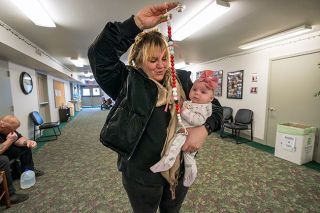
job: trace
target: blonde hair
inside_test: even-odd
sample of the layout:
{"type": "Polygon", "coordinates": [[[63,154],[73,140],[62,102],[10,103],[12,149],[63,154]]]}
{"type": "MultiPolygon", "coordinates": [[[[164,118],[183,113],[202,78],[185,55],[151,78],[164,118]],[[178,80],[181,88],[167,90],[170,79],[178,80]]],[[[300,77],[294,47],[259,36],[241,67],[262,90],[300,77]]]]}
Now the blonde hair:
{"type": "Polygon", "coordinates": [[[153,53],[160,48],[161,51],[165,50],[165,56],[167,57],[168,65],[169,67],[169,55],[168,46],[165,38],[157,29],[153,29],[153,30],[141,32],[136,36],[135,41],[132,45],[129,52],[128,61],[129,65],[137,68],[141,68],[144,62],[153,57],[153,53]]]}

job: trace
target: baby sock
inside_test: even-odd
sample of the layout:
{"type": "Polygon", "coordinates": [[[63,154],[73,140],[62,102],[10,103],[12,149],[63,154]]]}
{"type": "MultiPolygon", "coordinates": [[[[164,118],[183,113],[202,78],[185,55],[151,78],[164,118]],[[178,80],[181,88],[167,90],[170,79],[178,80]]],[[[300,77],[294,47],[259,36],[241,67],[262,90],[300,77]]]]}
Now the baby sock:
{"type": "Polygon", "coordinates": [[[166,171],[172,167],[175,161],[177,156],[180,152],[185,140],[186,136],[183,134],[178,134],[174,139],[174,140],[165,154],[161,159],[161,160],[151,167],[150,166],[151,171],[155,173],[158,172],[166,171]]]}
{"type": "Polygon", "coordinates": [[[195,158],[194,158],[197,152],[190,153],[186,152],[183,153],[184,157],[185,172],[184,177],[184,186],[189,187],[191,186],[195,179],[197,175],[197,168],[195,158]]]}

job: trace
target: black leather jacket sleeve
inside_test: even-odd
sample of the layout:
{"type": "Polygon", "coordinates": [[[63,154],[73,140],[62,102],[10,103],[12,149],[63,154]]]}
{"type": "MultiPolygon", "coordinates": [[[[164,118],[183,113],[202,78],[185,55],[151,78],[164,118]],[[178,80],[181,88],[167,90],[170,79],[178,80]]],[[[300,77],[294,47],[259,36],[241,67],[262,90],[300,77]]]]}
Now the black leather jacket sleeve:
{"type": "Polygon", "coordinates": [[[114,100],[116,100],[127,77],[129,69],[120,59],[121,55],[123,55],[129,48],[134,41],[135,36],[141,31],[136,25],[132,15],[130,18],[123,22],[107,23],[104,29],[89,48],[88,52],[88,56],[91,68],[94,76],[97,82],[104,91],[114,100]]]}
{"type": "MultiPolygon", "coordinates": [[[[142,31],[136,26],[132,15],[130,18],[123,22],[107,23],[104,29],[89,48],[88,55],[91,68],[97,82],[104,91],[114,100],[116,100],[128,75],[129,69],[124,63],[120,61],[120,57],[126,52],[134,41],[135,36],[142,31]]],[[[214,99],[212,103],[213,105],[213,114],[205,121],[210,127],[212,132],[219,130],[221,125],[222,113],[222,108],[218,100],[214,99]]],[[[179,77],[185,92],[188,95],[192,85],[190,78],[190,73],[183,71],[177,71],[178,77],[179,77]]]]}
{"type": "Polygon", "coordinates": [[[223,113],[222,107],[218,100],[215,98],[212,102],[212,115],[209,117],[208,118],[205,123],[209,125],[211,129],[211,132],[209,130],[208,133],[209,135],[212,132],[214,132],[220,130],[221,126],[221,124],[223,113]]]}

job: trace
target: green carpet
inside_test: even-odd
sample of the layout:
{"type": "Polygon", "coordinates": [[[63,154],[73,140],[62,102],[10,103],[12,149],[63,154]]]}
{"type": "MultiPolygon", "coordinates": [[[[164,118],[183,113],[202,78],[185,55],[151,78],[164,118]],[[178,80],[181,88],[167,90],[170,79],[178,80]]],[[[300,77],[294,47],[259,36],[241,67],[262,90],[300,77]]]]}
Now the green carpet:
{"type": "MultiPolygon", "coordinates": [[[[252,141],[248,139],[242,137],[238,137],[237,140],[241,143],[255,148],[268,153],[274,155],[275,150],[274,147],[272,147],[252,141]]],[[[311,169],[313,169],[319,172],[320,172],[320,164],[314,161],[301,165],[307,167],[311,169]]],[[[225,131],[224,136],[232,138],[235,140],[235,136],[231,136],[233,135],[225,131]]],[[[216,133],[217,137],[220,133],[216,133]]]]}
{"type": "MultiPolygon", "coordinates": [[[[195,183],[191,186],[180,212],[184,213],[247,212],[258,213],[320,212],[320,173],[305,166],[300,166],[276,157],[269,153],[245,144],[235,144],[234,139],[229,138],[221,139],[217,134],[211,134],[197,156],[198,174],[195,183]]],[[[44,171],[45,175],[37,178],[35,186],[21,191],[18,180],[14,182],[18,193],[27,193],[30,197],[27,201],[14,205],[4,212],[40,213],[71,212],[116,213],[132,212],[126,193],[122,186],[121,175],[116,168],[117,154],[102,145],[98,137],[108,112],[89,108],[82,111],[77,117],[66,124],[58,140],[49,142],[34,154],[35,167],[44,171]]]]}

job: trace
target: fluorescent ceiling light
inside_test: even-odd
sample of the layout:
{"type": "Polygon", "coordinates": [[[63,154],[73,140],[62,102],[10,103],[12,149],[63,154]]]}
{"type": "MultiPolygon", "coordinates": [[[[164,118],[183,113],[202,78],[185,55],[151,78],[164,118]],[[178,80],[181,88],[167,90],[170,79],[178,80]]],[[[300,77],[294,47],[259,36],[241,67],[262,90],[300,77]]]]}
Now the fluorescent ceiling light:
{"type": "Polygon", "coordinates": [[[44,9],[39,3],[37,0],[10,0],[30,19],[31,19],[34,24],[39,26],[46,27],[56,27],[55,23],[53,21],[49,16],[44,9]]]}
{"type": "Polygon", "coordinates": [[[70,61],[77,67],[83,67],[84,65],[84,63],[82,59],[75,59],[71,58],[70,61]]]}
{"type": "Polygon", "coordinates": [[[175,69],[181,69],[186,67],[192,64],[184,62],[179,62],[181,63],[178,63],[174,65],[175,69]]]}
{"type": "Polygon", "coordinates": [[[85,73],[87,72],[81,72],[80,74],[88,78],[91,77],[93,77],[93,73],[89,72],[85,73]]]}
{"type": "Polygon", "coordinates": [[[188,17],[185,22],[180,25],[180,27],[177,27],[175,31],[173,33],[173,40],[180,41],[181,41],[198,31],[211,22],[215,19],[227,12],[230,8],[230,4],[221,0],[215,0],[213,1],[212,1],[207,5],[199,12],[195,15],[191,17],[188,17]]]}
{"type": "Polygon", "coordinates": [[[186,65],[186,63],[185,62],[181,62],[179,63],[178,63],[174,65],[175,69],[180,69],[185,67],[186,65]]]}
{"type": "Polygon", "coordinates": [[[262,39],[258,40],[239,46],[240,49],[248,49],[264,45],[290,38],[303,34],[312,30],[312,27],[308,25],[302,25],[302,26],[285,31],[262,39]]]}

